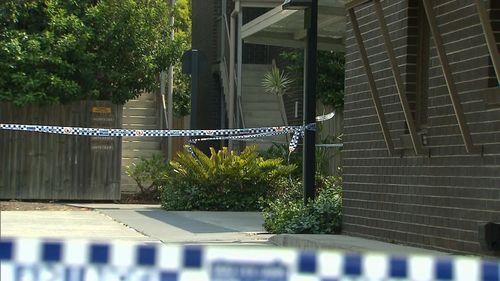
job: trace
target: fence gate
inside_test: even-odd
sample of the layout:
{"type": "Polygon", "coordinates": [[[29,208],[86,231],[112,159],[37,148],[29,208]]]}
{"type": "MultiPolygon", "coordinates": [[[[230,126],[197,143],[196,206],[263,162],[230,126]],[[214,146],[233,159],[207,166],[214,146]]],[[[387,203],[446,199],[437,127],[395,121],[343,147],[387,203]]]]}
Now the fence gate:
{"type": "MultiPolygon", "coordinates": [[[[0,199],[63,200],[120,200],[121,138],[76,136],[0,130],[0,199]]],[[[107,101],[83,101],[65,105],[59,105],[43,107],[32,106],[18,107],[8,103],[0,103],[0,123],[30,124],[106,128],[117,128],[121,127],[122,106],[114,105],[107,101]]]]}

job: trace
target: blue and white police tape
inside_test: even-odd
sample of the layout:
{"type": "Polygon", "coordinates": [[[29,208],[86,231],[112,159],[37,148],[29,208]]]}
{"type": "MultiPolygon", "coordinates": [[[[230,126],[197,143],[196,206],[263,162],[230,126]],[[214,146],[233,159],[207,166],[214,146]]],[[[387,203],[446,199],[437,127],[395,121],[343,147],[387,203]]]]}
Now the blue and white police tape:
{"type": "Polygon", "coordinates": [[[82,136],[113,137],[199,137],[201,138],[190,140],[191,144],[199,141],[216,140],[239,140],[253,138],[268,137],[293,133],[294,134],[289,145],[289,151],[292,152],[296,149],[299,139],[303,134],[304,130],[315,130],[315,123],[304,126],[293,126],[267,127],[235,129],[199,130],[144,130],[122,129],[92,128],[36,125],[10,124],[0,124],[0,129],[4,130],[34,132],[56,134],[82,136]]]}
{"type": "Polygon", "coordinates": [[[77,281],[104,280],[201,281],[205,280],[218,281],[304,281],[320,280],[324,281],[341,280],[413,280],[500,281],[500,261],[482,259],[477,257],[408,255],[410,256],[369,253],[365,254],[351,254],[334,251],[324,251],[312,252],[282,248],[193,246],[153,244],[144,244],[129,242],[101,242],[81,240],[67,240],[63,241],[32,239],[12,239],[1,237],[0,244],[1,280],[54,280],[77,281]]]}
{"type": "MultiPolygon", "coordinates": [[[[232,136],[215,137],[209,138],[203,138],[193,139],[188,142],[195,145],[198,141],[217,140],[231,140],[250,141],[254,138],[270,137],[275,136],[286,134],[290,133],[288,132],[276,132],[272,133],[265,133],[248,135],[232,136]]],[[[289,144],[289,153],[294,152],[298,145],[299,139],[303,134],[303,130],[295,130],[295,131],[291,140],[289,144]]]]}
{"type": "Polygon", "coordinates": [[[0,130],[8,130],[34,132],[69,135],[86,136],[111,137],[205,137],[230,136],[251,135],[273,133],[281,133],[279,134],[293,133],[298,130],[303,130],[311,126],[291,126],[269,127],[234,129],[197,130],[144,130],[122,129],[95,128],[75,127],[52,126],[38,125],[8,124],[0,124],[0,130]]]}
{"type": "MultiPolygon", "coordinates": [[[[252,138],[256,138],[276,136],[280,135],[287,134],[287,132],[276,132],[274,133],[265,133],[249,135],[231,136],[226,136],[206,138],[191,139],[189,142],[191,144],[195,144],[200,141],[217,140],[232,140],[247,141],[251,141],[252,138]]],[[[289,153],[292,153],[296,148],[298,146],[299,138],[301,135],[301,130],[296,130],[289,144],[289,153]]],[[[196,154],[190,145],[184,145],[185,148],[195,159],[200,160],[196,154]]]]}
{"type": "Polygon", "coordinates": [[[246,135],[228,136],[221,136],[213,137],[201,138],[193,139],[189,140],[189,143],[194,144],[195,144],[200,141],[215,140],[234,140],[251,141],[251,139],[256,138],[269,137],[282,135],[287,134],[290,132],[285,132],[281,131],[283,132],[272,132],[268,133],[250,134],[246,135]]]}

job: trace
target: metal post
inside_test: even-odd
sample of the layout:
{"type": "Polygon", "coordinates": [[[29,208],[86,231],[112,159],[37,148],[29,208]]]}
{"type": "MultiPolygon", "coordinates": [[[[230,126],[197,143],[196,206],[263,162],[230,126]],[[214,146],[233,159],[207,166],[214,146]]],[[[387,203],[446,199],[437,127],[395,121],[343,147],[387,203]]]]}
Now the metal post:
{"type": "MultiPolygon", "coordinates": [[[[242,27],[243,23],[243,10],[241,6],[241,1],[237,0],[236,5],[238,11],[237,34],[237,66],[236,75],[237,79],[236,86],[236,100],[238,105],[240,105],[242,90],[242,48],[243,42],[241,36],[242,27]]],[[[238,127],[242,126],[245,127],[244,122],[241,118],[241,107],[237,106],[236,114],[236,118],[237,122],[236,123],[238,127]]]]}
{"type": "Polygon", "coordinates": [[[221,0],[221,4],[220,25],[220,48],[219,60],[222,61],[222,60],[225,56],[225,46],[226,40],[230,40],[226,38],[226,16],[227,4],[227,0],[221,0]]]}
{"type": "Polygon", "coordinates": [[[190,128],[191,130],[198,129],[197,123],[198,101],[198,91],[199,69],[198,60],[199,58],[197,49],[192,49],[191,54],[192,58],[191,63],[192,63],[191,74],[191,117],[190,128]]]}
{"type": "MultiPolygon", "coordinates": [[[[236,15],[237,15],[236,11],[232,11],[230,19],[230,27],[229,50],[230,48],[229,55],[229,88],[228,95],[229,93],[228,106],[228,128],[232,129],[236,127],[234,123],[235,119],[235,76],[235,52],[236,22],[236,15]]],[[[229,143],[231,144],[231,140],[229,143]]]]}
{"type": "MultiPolygon", "coordinates": [[[[173,90],[174,74],[173,65],[169,65],[168,71],[167,86],[168,84],[167,93],[167,101],[168,99],[167,107],[168,105],[167,111],[168,115],[167,121],[168,125],[167,128],[171,130],[173,129],[173,90]]],[[[173,157],[172,142],[172,138],[167,138],[167,159],[170,161],[173,157]]],[[[170,42],[173,42],[175,33],[174,28],[175,15],[172,13],[169,24],[171,28],[170,37],[170,42]]],[[[170,7],[174,7],[176,0],[170,0],[170,7]]]]}
{"type": "Polygon", "coordinates": [[[166,80],[167,74],[163,69],[160,73],[159,80],[160,78],[160,93],[162,100],[162,105],[164,120],[166,125],[168,126],[168,123],[166,99],[165,94],[166,90],[166,80]]]}
{"type": "MultiPolygon", "coordinates": [[[[245,128],[245,121],[243,118],[241,99],[242,91],[242,55],[243,41],[241,35],[242,28],[243,24],[243,10],[241,6],[241,0],[236,0],[235,6],[238,11],[237,26],[236,43],[237,47],[236,74],[236,124],[238,128],[245,128]]],[[[242,150],[242,142],[237,142],[235,146],[238,152],[242,150]]]]}
{"type": "MultiPolygon", "coordinates": [[[[304,125],[315,123],[316,95],[317,57],[317,26],[318,0],[312,0],[311,6],[306,9],[304,21],[306,25],[307,33],[307,41],[305,51],[305,58],[304,62],[305,66],[304,99],[304,125]]],[[[304,199],[305,204],[309,200],[315,198],[315,131],[306,129],[304,138],[303,155],[303,177],[304,199]]]]}

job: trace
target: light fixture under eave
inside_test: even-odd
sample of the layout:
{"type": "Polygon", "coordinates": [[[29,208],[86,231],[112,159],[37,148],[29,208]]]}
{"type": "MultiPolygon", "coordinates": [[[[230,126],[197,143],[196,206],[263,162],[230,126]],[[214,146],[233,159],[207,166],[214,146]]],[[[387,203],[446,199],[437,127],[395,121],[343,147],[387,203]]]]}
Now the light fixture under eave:
{"type": "Polygon", "coordinates": [[[283,4],[282,5],[282,9],[287,10],[298,10],[305,9],[311,6],[312,2],[312,0],[285,0],[283,4]]]}

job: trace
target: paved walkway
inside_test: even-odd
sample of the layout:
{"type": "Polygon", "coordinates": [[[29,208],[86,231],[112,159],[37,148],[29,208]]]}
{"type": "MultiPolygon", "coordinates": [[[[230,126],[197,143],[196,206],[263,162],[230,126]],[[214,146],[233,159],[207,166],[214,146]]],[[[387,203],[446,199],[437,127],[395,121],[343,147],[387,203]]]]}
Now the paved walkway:
{"type": "Polygon", "coordinates": [[[215,245],[270,245],[268,239],[271,235],[264,233],[262,216],[256,212],[167,212],[158,205],[95,204],[70,204],[70,205],[95,209],[91,211],[2,211],[0,216],[1,222],[1,237],[8,237],[71,238],[79,238],[101,240],[129,240],[171,243],[215,245]]]}
{"type": "Polygon", "coordinates": [[[375,252],[401,254],[419,254],[444,255],[445,253],[343,235],[272,235],[266,233],[262,226],[264,220],[259,212],[195,212],[165,211],[158,205],[93,204],[71,204],[75,206],[93,208],[94,211],[1,211],[1,236],[21,237],[76,238],[114,240],[130,240],[152,242],[211,245],[226,245],[279,246],[304,249],[333,249],[351,252],[375,252]]]}
{"type": "Polygon", "coordinates": [[[362,238],[343,235],[325,235],[303,234],[283,234],[270,237],[270,242],[277,246],[292,247],[297,249],[318,250],[323,250],[327,249],[332,250],[337,250],[354,253],[363,253],[367,252],[384,253],[389,253],[397,255],[408,255],[412,254],[421,255],[427,255],[440,256],[449,255],[448,253],[420,248],[406,246],[362,238]]]}
{"type": "Polygon", "coordinates": [[[126,225],[156,240],[168,243],[197,244],[210,245],[269,245],[268,238],[272,235],[264,234],[265,231],[262,226],[264,220],[259,212],[203,212],[195,211],[191,212],[183,211],[166,211],[158,205],[135,205],[113,204],[74,204],[74,206],[93,208],[99,212],[112,218],[117,221],[126,225]]]}
{"type": "Polygon", "coordinates": [[[98,212],[92,211],[0,211],[0,220],[1,224],[0,233],[1,237],[22,237],[45,238],[67,238],[105,240],[124,240],[147,241],[154,241],[154,239],[140,233],[135,230],[115,221],[111,218],[98,212]]]}

